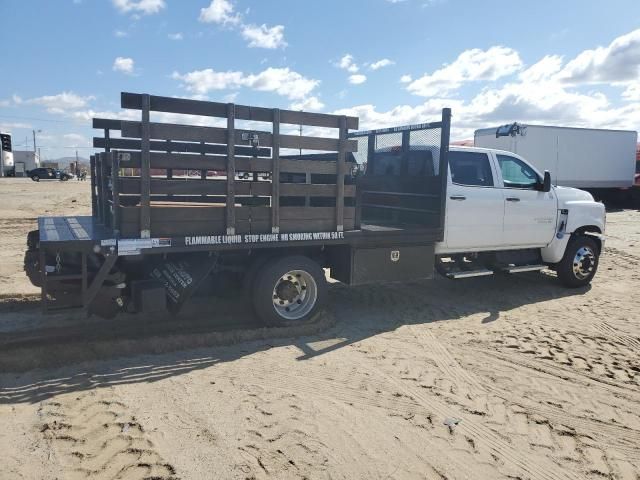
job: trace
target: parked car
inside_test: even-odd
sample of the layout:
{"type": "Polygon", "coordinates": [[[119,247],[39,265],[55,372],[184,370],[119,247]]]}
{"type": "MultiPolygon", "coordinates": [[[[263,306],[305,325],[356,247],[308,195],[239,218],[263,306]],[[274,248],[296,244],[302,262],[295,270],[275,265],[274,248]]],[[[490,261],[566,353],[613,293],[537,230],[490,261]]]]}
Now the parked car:
{"type": "Polygon", "coordinates": [[[39,167],[31,170],[27,172],[28,176],[34,181],[38,182],[41,180],[54,180],[67,181],[75,177],[73,174],[56,169],[43,167],[39,167]]]}

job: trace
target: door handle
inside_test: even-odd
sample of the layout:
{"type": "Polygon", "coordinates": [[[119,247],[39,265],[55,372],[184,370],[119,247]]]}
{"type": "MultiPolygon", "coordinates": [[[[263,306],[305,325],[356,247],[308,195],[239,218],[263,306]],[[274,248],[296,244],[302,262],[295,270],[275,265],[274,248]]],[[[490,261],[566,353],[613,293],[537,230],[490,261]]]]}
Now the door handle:
{"type": "Polygon", "coordinates": [[[466,200],[466,196],[458,195],[453,195],[449,197],[451,198],[449,199],[453,200],[462,201],[466,200]]]}
{"type": "Polygon", "coordinates": [[[506,201],[513,202],[519,202],[520,200],[520,198],[516,197],[508,197],[507,196],[506,201]]]}

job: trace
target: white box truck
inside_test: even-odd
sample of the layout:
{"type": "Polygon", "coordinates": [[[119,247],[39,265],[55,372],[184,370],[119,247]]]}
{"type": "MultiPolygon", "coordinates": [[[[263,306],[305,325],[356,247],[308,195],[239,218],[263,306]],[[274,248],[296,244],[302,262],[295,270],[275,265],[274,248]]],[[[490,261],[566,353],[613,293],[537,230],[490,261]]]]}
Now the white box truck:
{"type": "Polygon", "coordinates": [[[505,150],[523,156],[540,171],[548,170],[552,175],[552,184],[591,190],[601,194],[619,189],[627,189],[633,185],[636,161],[637,131],[577,128],[513,123],[505,126],[475,130],[473,146],[505,150]]]}

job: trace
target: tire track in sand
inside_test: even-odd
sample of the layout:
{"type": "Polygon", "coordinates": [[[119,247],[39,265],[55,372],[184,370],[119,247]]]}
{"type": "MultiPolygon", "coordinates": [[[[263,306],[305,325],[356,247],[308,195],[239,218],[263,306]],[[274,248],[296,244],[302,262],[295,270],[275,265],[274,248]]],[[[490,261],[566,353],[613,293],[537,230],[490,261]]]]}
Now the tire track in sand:
{"type": "Polygon", "coordinates": [[[128,413],[126,405],[105,395],[93,391],[79,396],[72,393],[59,396],[54,400],[42,404],[38,412],[43,421],[40,430],[60,459],[62,467],[66,470],[65,478],[73,480],[90,479],[114,479],[141,480],[145,479],[168,480],[177,480],[175,468],[161,458],[148,438],[142,425],[128,413]]]}

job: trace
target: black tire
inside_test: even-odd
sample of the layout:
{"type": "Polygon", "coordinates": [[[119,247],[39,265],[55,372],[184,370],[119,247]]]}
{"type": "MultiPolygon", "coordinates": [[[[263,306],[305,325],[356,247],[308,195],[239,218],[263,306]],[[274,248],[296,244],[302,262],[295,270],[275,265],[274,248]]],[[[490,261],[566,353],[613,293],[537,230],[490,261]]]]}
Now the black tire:
{"type": "Polygon", "coordinates": [[[271,259],[264,264],[255,278],[252,290],[252,303],[257,316],[268,326],[289,326],[307,324],[316,320],[318,311],[322,308],[327,296],[327,285],[323,269],[315,261],[303,256],[290,256],[271,259]],[[280,304],[276,309],[276,301],[280,304]]]}
{"type": "Polygon", "coordinates": [[[61,176],[60,180],[63,181],[67,181],[71,178],[70,177],[66,175],[62,175],[64,176],[61,176]]]}
{"type": "Polygon", "coordinates": [[[242,281],[242,287],[243,291],[249,300],[252,301],[253,297],[253,291],[255,282],[257,277],[262,269],[266,263],[270,261],[272,257],[267,254],[263,254],[253,259],[248,268],[245,272],[242,281]]]}
{"type": "Polygon", "coordinates": [[[40,181],[40,177],[36,174],[36,175],[31,176],[32,181],[38,182],[40,181]]]}
{"type": "Polygon", "coordinates": [[[578,288],[588,285],[592,280],[596,273],[599,261],[599,257],[600,253],[597,242],[592,238],[588,236],[579,235],[574,237],[569,241],[562,260],[556,266],[557,275],[562,284],[569,288],[578,288]]]}

